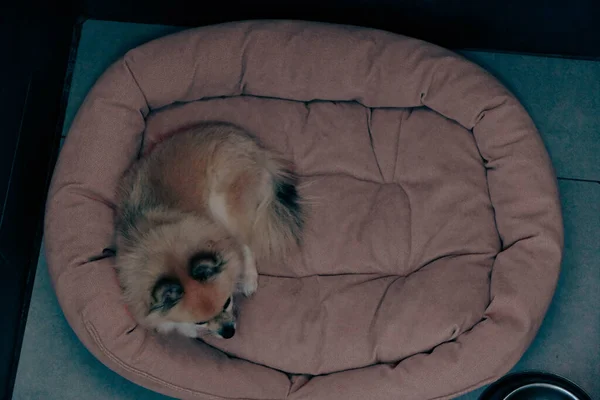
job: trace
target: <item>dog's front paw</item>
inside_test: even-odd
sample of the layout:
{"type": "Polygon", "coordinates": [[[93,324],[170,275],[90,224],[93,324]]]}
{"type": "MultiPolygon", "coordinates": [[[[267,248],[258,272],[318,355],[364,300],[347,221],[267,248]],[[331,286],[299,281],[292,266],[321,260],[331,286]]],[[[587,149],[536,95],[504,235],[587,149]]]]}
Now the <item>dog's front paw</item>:
{"type": "Polygon", "coordinates": [[[255,271],[254,273],[250,273],[245,276],[241,286],[241,292],[247,297],[248,297],[255,293],[258,287],[258,275],[255,271]]]}

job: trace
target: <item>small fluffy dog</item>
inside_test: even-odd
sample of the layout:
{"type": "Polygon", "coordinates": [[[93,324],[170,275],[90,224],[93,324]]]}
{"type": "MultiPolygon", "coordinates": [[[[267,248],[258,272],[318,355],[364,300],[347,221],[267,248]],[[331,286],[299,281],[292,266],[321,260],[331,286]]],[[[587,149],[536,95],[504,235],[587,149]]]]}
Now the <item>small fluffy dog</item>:
{"type": "Polygon", "coordinates": [[[233,294],[240,292],[248,296],[257,290],[256,262],[278,259],[300,243],[302,227],[302,212],[294,175],[286,162],[259,144],[257,140],[241,128],[227,123],[214,122],[201,124],[179,132],[156,144],[149,154],[137,162],[123,177],[119,188],[115,224],[116,264],[118,276],[129,310],[140,325],[165,333],[175,331],[194,339],[208,332],[220,338],[230,338],[235,334],[236,325],[233,310],[233,294]]]}

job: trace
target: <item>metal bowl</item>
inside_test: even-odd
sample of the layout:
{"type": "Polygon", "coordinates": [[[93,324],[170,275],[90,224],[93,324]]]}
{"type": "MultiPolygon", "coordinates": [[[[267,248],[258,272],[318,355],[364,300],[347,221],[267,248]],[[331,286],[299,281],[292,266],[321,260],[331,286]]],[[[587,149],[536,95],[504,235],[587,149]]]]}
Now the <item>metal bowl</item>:
{"type": "Polygon", "coordinates": [[[586,394],[583,390],[568,380],[559,376],[553,374],[538,372],[521,372],[507,375],[489,386],[482,394],[478,400],[591,400],[590,396],[586,394]]]}

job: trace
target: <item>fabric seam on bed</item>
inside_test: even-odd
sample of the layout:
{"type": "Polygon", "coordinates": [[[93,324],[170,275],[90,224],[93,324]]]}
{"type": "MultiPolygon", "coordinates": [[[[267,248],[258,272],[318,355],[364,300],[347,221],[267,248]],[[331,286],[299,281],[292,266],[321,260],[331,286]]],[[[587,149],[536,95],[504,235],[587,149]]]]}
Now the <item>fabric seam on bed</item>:
{"type": "Polygon", "coordinates": [[[279,398],[252,398],[246,397],[242,398],[238,397],[225,397],[212,394],[183,387],[161,379],[131,366],[123,361],[107,348],[103,343],[99,334],[91,321],[87,320],[81,312],[80,315],[85,322],[85,326],[90,336],[98,346],[99,350],[108,357],[120,367],[143,378],[148,379],[155,383],[166,386],[171,389],[185,392],[194,396],[209,396],[216,400],[283,400],[279,398]]]}

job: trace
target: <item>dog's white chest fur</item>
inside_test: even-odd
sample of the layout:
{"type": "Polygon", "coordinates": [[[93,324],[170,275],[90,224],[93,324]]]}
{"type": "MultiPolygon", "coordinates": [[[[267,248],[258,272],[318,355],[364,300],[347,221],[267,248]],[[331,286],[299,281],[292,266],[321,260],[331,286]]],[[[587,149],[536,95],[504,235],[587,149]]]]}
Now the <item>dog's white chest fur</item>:
{"type": "Polygon", "coordinates": [[[167,322],[163,322],[157,326],[157,331],[160,333],[167,334],[173,332],[177,332],[187,337],[192,338],[198,338],[198,333],[200,328],[194,323],[189,323],[167,322]]]}

